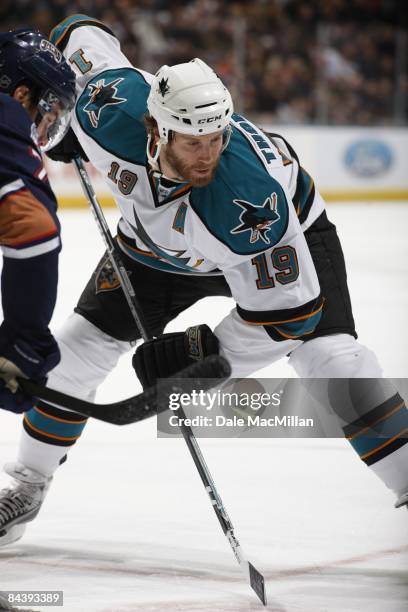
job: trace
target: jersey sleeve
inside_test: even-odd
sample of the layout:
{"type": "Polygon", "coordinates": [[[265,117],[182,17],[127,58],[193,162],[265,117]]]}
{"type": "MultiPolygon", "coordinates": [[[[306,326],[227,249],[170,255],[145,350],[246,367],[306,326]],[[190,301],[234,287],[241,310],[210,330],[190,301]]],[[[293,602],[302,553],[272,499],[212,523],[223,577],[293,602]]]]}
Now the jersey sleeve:
{"type": "MultiPolygon", "coordinates": [[[[82,93],[87,83],[106,70],[125,68],[132,68],[132,65],[121,50],[119,41],[108,26],[100,21],[86,15],[76,14],[66,18],[52,30],[49,37],[51,42],[61,51],[75,73],[76,77],[76,87],[78,96],[82,93]]],[[[144,70],[138,70],[145,77],[150,76],[144,70]]]]}
{"type": "Polygon", "coordinates": [[[3,254],[3,265],[1,281],[3,314],[7,324],[28,340],[38,339],[49,334],[48,327],[55,305],[58,279],[58,260],[61,243],[56,201],[48,181],[41,154],[31,136],[31,122],[25,110],[11,97],[0,95],[0,244],[3,254]]]}
{"type": "Polygon", "coordinates": [[[279,172],[281,176],[281,180],[286,184],[301,227],[303,231],[307,230],[322,213],[325,208],[325,203],[312,177],[302,165],[294,149],[281,135],[266,133],[266,135],[275,146],[282,160],[282,166],[279,172]]]}
{"type": "Polygon", "coordinates": [[[286,355],[314,332],[320,320],[324,306],[324,299],[321,294],[317,275],[310,252],[294,210],[289,209],[290,213],[288,228],[280,241],[250,257],[230,253],[224,246],[222,254],[219,243],[213,244],[211,251],[224,275],[237,306],[230,313],[217,327],[215,332],[220,342],[221,351],[231,365],[233,377],[247,376],[286,355]]]}
{"type": "Polygon", "coordinates": [[[129,195],[139,180],[138,187],[143,177],[146,160],[146,130],[143,123],[152,75],[142,70],[134,68],[121,51],[119,42],[107,26],[100,22],[84,15],[73,15],[54,28],[50,36],[51,41],[58,46],[76,74],[77,100],[71,123],[72,128],[87,156],[104,178],[120,209],[125,215],[129,202],[129,195]],[[124,166],[127,170],[122,174],[124,166]]]}
{"type": "Polygon", "coordinates": [[[233,376],[244,376],[267,365],[288,353],[314,332],[320,320],[324,304],[315,268],[291,194],[283,165],[273,149],[268,152],[274,167],[266,170],[257,157],[251,155],[247,139],[234,132],[231,138],[231,147],[220,162],[218,179],[205,190],[193,190],[190,203],[195,215],[189,215],[186,222],[190,224],[186,231],[200,247],[204,257],[211,257],[224,275],[237,306],[215,330],[224,355],[232,365],[233,376]]]}
{"type": "Polygon", "coordinates": [[[320,320],[324,304],[315,270],[309,254],[303,243],[303,233],[294,238],[286,241],[248,261],[223,271],[237,306],[217,327],[215,332],[220,342],[222,353],[230,363],[234,377],[246,376],[253,372],[269,365],[277,359],[286,355],[314,332],[320,320]]]}
{"type": "Polygon", "coordinates": [[[101,72],[109,68],[130,66],[129,60],[121,53],[119,41],[114,35],[110,28],[98,20],[85,15],[78,14],[67,17],[52,30],[49,37],[51,42],[60,50],[75,73],[77,94],[81,93],[88,81],[101,72]]]}

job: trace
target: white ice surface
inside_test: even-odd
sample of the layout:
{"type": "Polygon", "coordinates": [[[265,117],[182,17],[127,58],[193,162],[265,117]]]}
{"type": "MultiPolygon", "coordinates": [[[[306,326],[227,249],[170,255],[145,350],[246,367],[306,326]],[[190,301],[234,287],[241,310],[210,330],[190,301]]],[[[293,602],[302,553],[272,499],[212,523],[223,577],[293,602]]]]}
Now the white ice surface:
{"type": "MultiPolygon", "coordinates": [[[[251,612],[262,608],[245,581],[217,521],[183,440],[157,439],[154,420],[121,428],[91,421],[64,466],[60,468],[39,517],[28,527],[25,537],[16,545],[0,550],[0,590],[64,590],[64,610],[91,612],[174,612],[251,612]]],[[[247,557],[266,577],[270,612],[401,612],[408,609],[408,512],[393,509],[394,498],[343,440],[215,440],[201,439],[200,444],[247,557]]],[[[378,355],[388,377],[406,377],[408,370],[407,328],[408,320],[408,204],[344,204],[329,206],[329,217],[337,224],[347,260],[350,287],[360,341],[370,346],[378,355]]],[[[54,329],[67,317],[103,249],[93,218],[86,212],[62,211],[64,239],[59,298],[53,322],[54,329]]],[[[98,393],[98,402],[115,401],[140,391],[126,356],[98,393]]],[[[174,330],[205,321],[212,326],[231,308],[231,301],[220,298],[203,301],[171,325],[174,330]]],[[[0,415],[0,463],[15,457],[21,418],[2,411],[0,415]]],[[[265,370],[262,374],[280,378],[294,375],[284,361],[265,370]]],[[[37,610],[62,610],[54,607],[33,607],[37,610]]],[[[116,215],[109,211],[108,218],[113,226],[116,215]]]]}

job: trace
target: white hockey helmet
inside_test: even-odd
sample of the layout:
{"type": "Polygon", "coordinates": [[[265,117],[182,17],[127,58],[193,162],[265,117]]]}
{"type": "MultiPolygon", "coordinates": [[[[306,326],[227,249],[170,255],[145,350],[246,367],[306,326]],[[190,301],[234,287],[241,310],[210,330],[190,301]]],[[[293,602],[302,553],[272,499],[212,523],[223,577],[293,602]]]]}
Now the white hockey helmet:
{"type": "Polygon", "coordinates": [[[147,107],[150,114],[157,122],[160,140],[159,144],[167,144],[170,130],[181,133],[196,136],[208,134],[228,128],[233,110],[233,104],[230,93],[216,74],[206,63],[199,58],[195,58],[189,62],[170,66],[165,65],[160,68],[153,79],[149,96],[147,102],[147,107]]]}

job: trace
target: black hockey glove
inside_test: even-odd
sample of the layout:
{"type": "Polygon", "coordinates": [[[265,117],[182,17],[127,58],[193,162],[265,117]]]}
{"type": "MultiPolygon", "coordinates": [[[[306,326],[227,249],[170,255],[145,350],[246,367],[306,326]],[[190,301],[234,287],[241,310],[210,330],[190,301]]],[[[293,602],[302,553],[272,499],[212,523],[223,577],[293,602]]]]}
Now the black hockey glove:
{"type": "Polygon", "coordinates": [[[40,337],[35,341],[22,338],[14,329],[4,321],[0,327],[0,408],[17,413],[25,412],[31,409],[35,400],[21,391],[16,380],[19,376],[29,378],[40,384],[46,384],[46,374],[60,362],[60,352],[56,342],[51,333],[40,337]]]}
{"type": "Polygon", "coordinates": [[[208,326],[204,324],[188,328],[185,332],[181,332],[165,334],[156,339],[148,341],[138,347],[131,362],[144,389],[155,385],[158,378],[167,378],[173,376],[186,367],[210,355],[219,353],[219,341],[208,326]]]}
{"type": "Polygon", "coordinates": [[[54,147],[48,151],[46,151],[46,155],[51,159],[59,162],[70,163],[74,157],[79,155],[83,161],[88,162],[89,160],[82,148],[71,127],[69,129],[63,139],[54,147]]]}

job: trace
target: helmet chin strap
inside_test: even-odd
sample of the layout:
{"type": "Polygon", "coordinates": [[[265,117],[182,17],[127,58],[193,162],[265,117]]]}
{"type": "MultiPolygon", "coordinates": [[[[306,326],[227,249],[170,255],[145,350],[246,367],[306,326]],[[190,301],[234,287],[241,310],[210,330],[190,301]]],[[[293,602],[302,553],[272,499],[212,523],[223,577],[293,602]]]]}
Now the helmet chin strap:
{"type": "Polygon", "coordinates": [[[229,125],[225,128],[224,135],[224,140],[223,145],[221,151],[221,153],[226,149],[229,143],[231,137],[232,131],[231,125],[229,125]]]}
{"type": "Polygon", "coordinates": [[[161,148],[163,144],[167,144],[167,138],[161,137],[159,139],[155,144],[155,148],[153,156],[150,152],[152,143],[152,134],[149,134],[146,147],[147,157],[150,165],[154,172],[161,172],[158,160],[161,148]]]}
{"type": "Polygon", "coordinates": [[[146,150],[149,163],[155,175],[158,175],[168,179],[169,180],[176,182],[184,183],[186,181],[183,179],[178,179],[166,177],[163,172],[160,166],[159,161],[159,157],[161,148],[163,144],[167,144],[168,140],[166,137],[160,137],[155,146],[155,150],[153,155],[150,154],[152,139],[152,135],[149,133],[146,150]]]}

